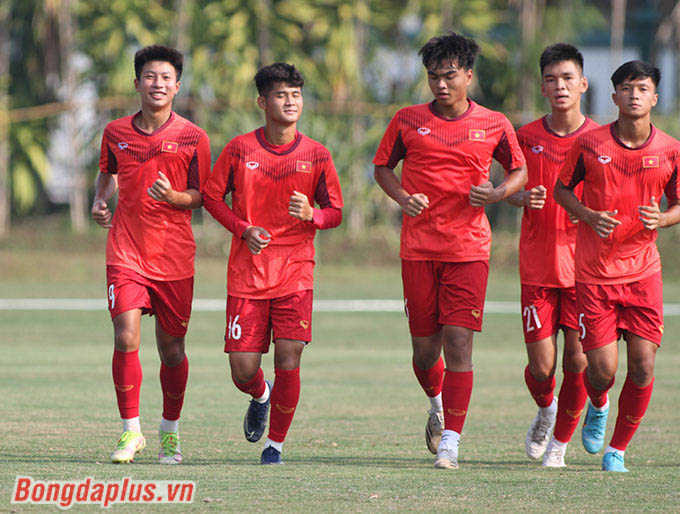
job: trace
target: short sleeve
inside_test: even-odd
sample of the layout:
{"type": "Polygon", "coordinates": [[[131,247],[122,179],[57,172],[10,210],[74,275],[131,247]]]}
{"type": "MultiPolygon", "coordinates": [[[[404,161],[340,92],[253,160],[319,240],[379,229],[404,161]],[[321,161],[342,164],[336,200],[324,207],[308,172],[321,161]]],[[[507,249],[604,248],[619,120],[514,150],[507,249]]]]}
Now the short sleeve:
{"type": "Polygon", "coordinates": [[[675,159],[673,171],[670,178],[665,187],[664,190],[667,199],[668,207],[674,206],[679,203],[680,193],[680,183],[678,180],[678,168],[680,165],[680,155],[675,159]]]}
{"type": "Polygon", "coordinates": [[[202,133],[197,144],[189,166],[187,185],[187,189],[194,189],[200,192],[210,175],[210,143],[207,134],[202,133]]]}
{"type": "Polygon", "coordinates": [[[390,122],[383,136],[373,161],[376,166],[386,166],[393,169],[397,166],[398,162],[406,156],[406,149],[402,137],[399,120],[399,113],[397,113],[390,122]]]}
{"type": "Polygon", "coordinates": [[[100,152],[99,169],[101,173],[116,174],[118,170],[118,165],[115,153],[111,150],[109,138],[108,137],[107,130],[105,130],[102,136],[102,139],[100,152]]]}
{"type": "Polygon", "coordinates": [[[578,138],[572,146],[560,170],[558,180],[560,180],[564,186],[572,190],[585,178],[585,168],[582,148],[580,138],[578,138]]]}
{"type": "Polygon", "coordinates": [[[331,156],[328,151],[327,158],[324,162],[316,186],[314,198],[316,203],[322,208],[334,207],[335,208],[342,208],[344,204],[338,175],[331,156]]]}
{"type": "Polygon", "coordinates": [[[527,163],[518,141],[517,135],[510,121],[505,117],[503,117],[503,130],[493,154],[494,159],[500,163],[507,172],[521,167],[527,163]]]}

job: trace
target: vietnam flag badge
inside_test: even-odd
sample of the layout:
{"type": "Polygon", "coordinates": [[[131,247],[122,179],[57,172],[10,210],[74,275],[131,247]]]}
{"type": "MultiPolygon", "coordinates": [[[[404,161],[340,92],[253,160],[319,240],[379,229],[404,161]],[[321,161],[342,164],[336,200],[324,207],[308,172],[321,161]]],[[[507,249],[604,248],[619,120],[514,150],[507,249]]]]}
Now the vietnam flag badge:
{"type": "Polygon", "coordinates": [[[470,129],[469,134],[469,140],[476,141],[485,141],[485,130],[479,129],[470,129]]]}
{"type": "Polygon", "coordinates": [[[312,169],[312,163],[308,161],[298,161],[300,160],[296,161],[296,172],[309,173],[311,173],[312,169]]]}
{"type": "Polygon", "coordinates": [[[163,141],[162,144],[161,151],[164,152],[177,153],[178,149],[178,145],[179,146],[177,142],[169,141],[163,141]]]}
{"type": "Polygon", "coordinates": [[[642,160],[642,164],[643,168],[658,168],[659,166],[659,156],[643,156],[642,160]]]}

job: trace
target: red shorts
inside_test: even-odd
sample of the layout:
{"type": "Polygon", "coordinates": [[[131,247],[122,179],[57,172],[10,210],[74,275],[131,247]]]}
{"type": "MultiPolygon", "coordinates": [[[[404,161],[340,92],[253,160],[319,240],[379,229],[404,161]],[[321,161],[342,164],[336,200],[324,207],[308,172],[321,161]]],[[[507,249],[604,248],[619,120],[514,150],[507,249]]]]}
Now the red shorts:
{"type": "Polygon", "coordinates": [[[533,343],[548,338],[557,333],[561,327],[578,330],[578,311],[577,313],[575,287],[563,288],[546,287],[521,284],[521,308],[525,343],[533,343]]]}
{"type": "Polygon", "coordinates": [[[440,331],[443,325],[449,325],[467,328],[476,331],[481,331],[488,274],[488,261],[458,262],[424,261],[402,260],[402,274],[405,308],[411,334],[415,337],[424,337],[432,335],[440,331]]]}
{"type": "Polygon", "coordinates": [[[623,332],[627,331],[654,343],[660,345],[663,332],[663,309],[662,276],[659,272],[651,276],[631,283],[609,285],[576,283],[577,300],[579,315],[579,325],[584,352],[599,348],[619,339],[623,332]]]}
{"type": "Polygon", "coordinates": [[[283,297],[268,299],[251,299],[231,296],[227,296],[225,343],[224,352],[247,352],[268,353],[272,335],[274,339],[288,339],[301,341],[307,343],[311,341],[311,329],[313,294],[313,290],[304,290],[283,297]]]}
{"type": "Polygon", "coordinates": [[[112,320],[123,312],[135,309],[142,309],[142,313],[156,316],[159,324],[166,333],[175,337],[182,337],[186,334],[191,314],[194,278],[190,277],[185,279],[170,281],[161,281],[149,279],[130,269],[118,266],[107,266],[108,306],[112,320]]]}

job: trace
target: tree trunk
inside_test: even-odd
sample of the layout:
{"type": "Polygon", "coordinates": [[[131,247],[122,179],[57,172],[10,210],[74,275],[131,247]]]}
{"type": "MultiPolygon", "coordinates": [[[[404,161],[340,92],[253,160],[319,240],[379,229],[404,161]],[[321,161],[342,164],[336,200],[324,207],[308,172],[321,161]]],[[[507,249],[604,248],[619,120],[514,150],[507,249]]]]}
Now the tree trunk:
{"type": "Polygon", "coordinates": [[[521,85],[519,95],[522,124],[526,124],[533,119],[533,101],[535,86],[535,80],[534,76],[530,71],[533,64],[531,61],[531,49],[536,37],[537,22],[538,16],[537,10],[538,8],[536,0],[522,0],[521,7],[522,42],[521,53],[521,85]]]}
{"type": "Polygon", "coordinates": [[[611,69],[615,69],[622,64],[621,61],[623,53],[624,38],[625,32],[626,8],[626,0],[612,0],[611,5],[611,10],[612,14],[611,19],[611,44],[610,49],[611,69]]]}
{"type": "Polygon", "coordinates": [[[72,190],[70,196],[70,214],[72,229],[77,233],[85,232],[87,219],[86,212],[88,203],[86,181],[82,167],[82,142],[79,131],[77,116],[76,92],[78,79],[73,60],[75,51],[75,22],[72,10],[72,0],[61,0],[57,14],[59,37],[61,89],[60,94],[62,99],[70,104],[70,108],[65,114],[65,124],[69,137],[72,160],[72,190]]]}
{"type": "Polygon", "coordinates": [[[8,236],[10,227],[10,200],[11,196],[9,190],[10,186],[9,179],[10,156],[9,139],[9,96],[10,76],[9,72],[10,38],[9,31],[11,10],[10,9],[10,0],[0,0],[0,240],[8,236]]]}
{"type": "Polygon", "coordinates": [[[256,21],[257,29],[256,39],[259,53],[259,67],[271,64],[273,59],[272,51],[271,36],[272,0],[258,0],[257,5],[256,21]]]}

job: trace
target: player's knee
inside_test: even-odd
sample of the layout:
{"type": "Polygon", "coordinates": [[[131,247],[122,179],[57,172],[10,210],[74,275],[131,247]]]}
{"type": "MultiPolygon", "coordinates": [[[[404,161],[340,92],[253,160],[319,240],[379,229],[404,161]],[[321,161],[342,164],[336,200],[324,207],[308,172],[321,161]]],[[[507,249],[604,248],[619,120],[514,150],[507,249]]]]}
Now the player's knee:
{"type": "Polygon", "coordinates": [[[139,337],[138,333],[134,330],[124,328],[116,331],[114,337],[114,343],[116,350],[126,352],[135,351],[139,346],[139,337]]]}
{"type": "Polygon", "coordinates": [[[542,382],[550,378],[554,373],[554,368],[553,368],[546,364],[533,368],[530,368],[531,375],[538,381],[542,382]]]}
{"type": "Polygon", "coordinates": [[[639,387],[646,387],[652,380],[654,376],[654,370],[653,361],[649,362],[649,360],[643,360],[636,362],[629,362],[628,376],[633,383],[639,387]]]}
{"type": "Polygon", "coordinates": [[[574,349],[570,350],[566,350],[564,354],[563,367],[564,369],[573,373],[579,373],[583,371],[587,365],[587,360],[585,354],[579,349],[574,349]]]}

